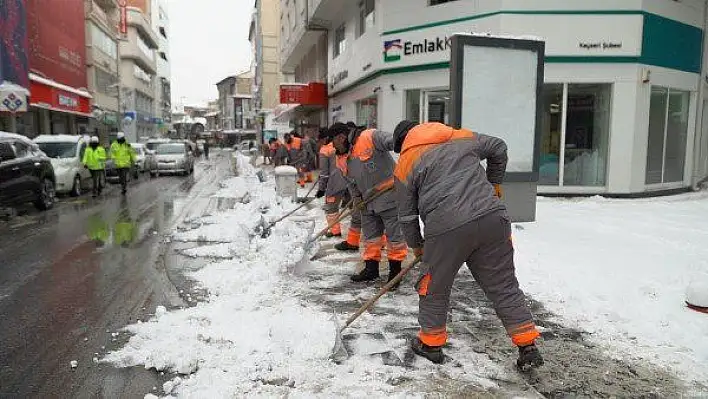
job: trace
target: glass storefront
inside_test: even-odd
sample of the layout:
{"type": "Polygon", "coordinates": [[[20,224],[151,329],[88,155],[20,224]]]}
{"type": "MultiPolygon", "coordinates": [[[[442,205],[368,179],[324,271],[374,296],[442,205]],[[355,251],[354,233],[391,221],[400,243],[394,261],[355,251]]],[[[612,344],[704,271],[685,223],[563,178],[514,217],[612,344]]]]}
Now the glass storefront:
{"type": "Polygon", "coordinates": [[[450,92],[447,90],[435,90],[425,91],[424,90],[406,90],[406,119],[413,121],[417,123],[424,122],[437,122],[449,124],[450,92]],[[425,105],[421,108],[421,103],[425,105]]]}
{"type": "Polygon", "coordinates": [[[652,86],[650,105],[649,126],[645,182],[648,185],[683,181],[684,176],[684,170],[688,129],[688,124],[690,96],[689,92],[652,86]]]}
{"type": "Polygon", "coordinates": [[[543,116],[539,178],[539,184],[544,185],[577,186],[604,186],[606,183],[611,105],[612,84],[545,84],[543,91],[543,116]]]}
{"type": "Polygon", "coordinates": [[[365,99],[357,101],[356,104],[356,121],[357,125],[361,126],[365,126],[368,128],[377,128],[377,112],[378,102],[376,97],[370,97],[365,99]]]}

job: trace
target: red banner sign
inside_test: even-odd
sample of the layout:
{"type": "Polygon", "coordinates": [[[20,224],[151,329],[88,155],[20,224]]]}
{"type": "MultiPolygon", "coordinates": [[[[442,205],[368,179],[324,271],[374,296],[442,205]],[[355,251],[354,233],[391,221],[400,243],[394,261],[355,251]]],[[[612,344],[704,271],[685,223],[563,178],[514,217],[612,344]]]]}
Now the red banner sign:
{"type": "Polygon", "coordinates": [[[320,105],[326,107],[327,105],[327,89],[324,83],[311,82],[307,84],[280,84],[280,103],[283,104],[320,105]]]}
{"type": "Polygon", "coordinates": [[[89,98],[84,97],[67,91],[37,82],[31,80],[30,97],[30,104],[59,111],[67,111],[82,114],[89,115],[91,110],[89,98]]]}
{"type": "Polygon", "coordinates": [[[65,85],[75,88],[87,88],[86,63],[86,50],[84,4],[83,0],[27,0],[27,26],[29,41],[29,65],[32,72],[65,85]]]}

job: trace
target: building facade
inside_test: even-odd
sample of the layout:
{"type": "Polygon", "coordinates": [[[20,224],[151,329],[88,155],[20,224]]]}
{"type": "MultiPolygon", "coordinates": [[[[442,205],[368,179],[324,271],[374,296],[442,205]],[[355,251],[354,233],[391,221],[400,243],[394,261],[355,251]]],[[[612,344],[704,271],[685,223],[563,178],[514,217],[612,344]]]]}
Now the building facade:
{"type": "Polygon", "coordinates": [[[159,46],[158,38],[151,25],[149,1],[139,2],[141,7],[127,6],[126,11],[126,31],[124,39],[120,41],[119,51],[121,63],[121,87],[120,94],[123,117],[122,122],[122,130],[125,134],[128,141],[135,142],[142,138],[154,137],[157,133],[158,120],[155,114],[156,105],[155,90],[157,69],[156,52],[159,46]]]}
{"type": "Polygon", "coordinates": [[[170,33],[169,12],[168,5],[166,0],[152,0],[152,22],[153,30],[157,33],[158,43],[156,62],[157,70],[154,87],[155,91],[155,116],[157,123],[157,130],[160,135],[164,135],[171,127],[171,114],[172,110],[171,93],[171,59],[169,41],[170,33]]]}
{"type": "Polygon", "coordinates": [[[249,40],[252,44],[254,77],[252,93],[255,111],[259,114],[257,130],[262,141],[263,131],[270,131],[278,128],[277,123],[274,119],[273,113],[279,102],[279,86],[282,79],[279,50],[280,30],[280,0],[256,0],[254,6],[251,25],[249,31],[249,40]]]}
{"type": "Polygon", "coordinates": [[[29,137],[34,137],[41,134],[87,134],[90,115],[92,97],[87,88],[85,13],[83,0],[51,1],[25,0],[28,43],[29,81],[29,110],[16,119],[16,131],[29,137]],[[62,26],[62,30],[57,30],[55,26],[62,26]]]}
{"type": "Polygon", "coordinates": [[[26,11],[26,5],[24,0],[5,0],[1,3],[0,12],[0,20],[6,21],[15,29],[0,29],[0,131],[17,132],[18,120],[22,121],[28,109],[28,102],[30,83],[29,79],[28,42],[26,11]]]}
{"type": "Polygon", "coordinates": [[[122,118],[120,114],[118,96],[120,85],[118,47],[120,12],[117,0],[84,0],[86,41],[86,61],[88,89],[92,97],[92,117],[89,121],[89,132],[98,135],[102,142],[107,142],[109,135],[118,131],[120,127],[120,122],[122,118]]]}
{"type": "Polygon", "coordinates": [[[539,192],[550,194],[589,194],[639,195],[690,188],[708,175],[708,108],[705,40],[706,4],[703,0],[629,0],[621,2],[605,0],[567,2],[558,0],[535,2],[516,0],[402,0],[343,2],[322,0],[310,2],[312,19],[328,29],[328,55],[329,122],[354,120],[359,124],[390,130],[402,119],[449,122],[449,37],[456,32],[471,32],[542,37],[546,42],[545,75],[539,192]]]}
{"type": "Polygon", "coordinates": [[[328,24],[316,18],[314,14],[318,7],[311,8],[309,4],[318,2],[281,0],[280,22],[281,20],[280,49],[281,65],[285,79],[281,86],[280,103],[275,112],[276,120],[286,123],[291,128],[299,130],[304,134],[316,135],[317,129],[321,126],[326,126],[328,121],[326,90],[326,85],[328,78],[328,24]],[[323,96],[318,94],[324,90],[323,96]]]}

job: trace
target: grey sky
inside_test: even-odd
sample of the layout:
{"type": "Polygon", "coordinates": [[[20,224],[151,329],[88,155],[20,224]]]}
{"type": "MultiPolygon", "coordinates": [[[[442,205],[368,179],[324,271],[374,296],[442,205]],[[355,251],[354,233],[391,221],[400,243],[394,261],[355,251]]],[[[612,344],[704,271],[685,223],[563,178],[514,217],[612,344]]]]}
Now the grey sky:
{"type": "Polygon", "coordinates": [[[217,98],[215,83],[225,77],[249,69],[251,57],[251,48],[248,39],[248,33],[254,0],[170,0],[169,3],[171,68],[172,78],[171,82],[173,107],[182,104],[205,104],[209,100],[217,98]]]}

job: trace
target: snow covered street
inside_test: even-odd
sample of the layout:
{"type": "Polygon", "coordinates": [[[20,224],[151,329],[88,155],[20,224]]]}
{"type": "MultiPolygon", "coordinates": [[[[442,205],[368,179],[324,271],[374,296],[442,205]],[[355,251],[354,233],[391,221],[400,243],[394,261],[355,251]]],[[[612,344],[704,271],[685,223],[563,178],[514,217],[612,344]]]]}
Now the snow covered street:
{"type": "Polygon", "coordinates": [[[327,255],[315,262],[304,262],[303,246],[312,233],[325,222],[321,210],[314,205],[277,224],[267,239],[253,233],[262,216],[271,221],[298,205],[275,197],[273,178],[261,184],[243,157],[239,165],[242,175],[225,180],[214,194],[216,200],[230,199],[228,206],[186,219],[172,234],[173,250],[196,265],[186,276],[197,284],[186,300],[194,306],[157,311],[153,318],[125,327],[132,336],[124,347],[106,355],[103,361],[123,367],[139,366],[165,372],[169,378],[153,395],[184,397],[408,397],[436,395],[465,397],[488,393],[506,397],[672,395],[689,392],[707,393],[708,374],[697,365],[708,364],[708,316],[685,309],[682,293],[691,278],[705,278],[708,271],[708,233],[702,227],[708,219],[708,194],[694,194],[671,198],[629,201],[540,199],[537,223],[516,226],[517,268],[521,285],[532,299],[544,339],[540,345],[549,363],[535,375],[523,377],[512,369],[515,352],[483,294],[464,267],[456,283],[448,325],[451,337],[448,362],[440,367],[415,357],[408,349],[406,339],[417,331],[417,296],[409,276],[397,293],[386,295],[348,329],[343,339],[350,357],[340,365],[329,360],[335,337],[335,316],[340,323],[380,287],[353,285],[347,276],[358,266],[358,255],[336,253],[330,249],[334,241],[323,241],[320,248],[327,255]],[[698,385],[686,387],[679,380],[698,385]],[[203,301],[192,300],[205,293],[203,301]]]}

